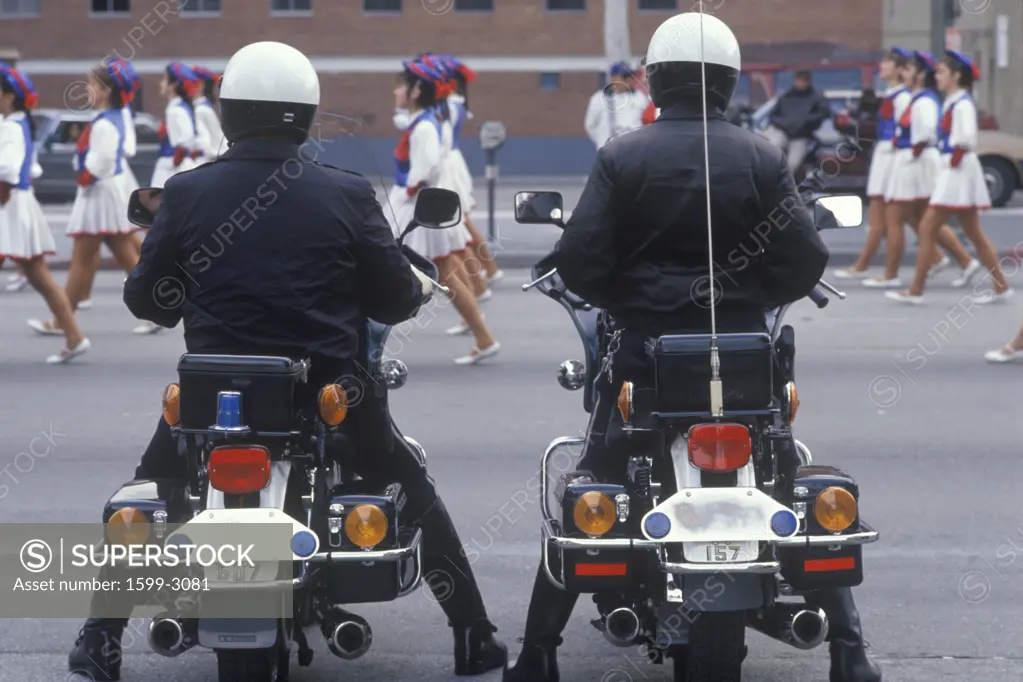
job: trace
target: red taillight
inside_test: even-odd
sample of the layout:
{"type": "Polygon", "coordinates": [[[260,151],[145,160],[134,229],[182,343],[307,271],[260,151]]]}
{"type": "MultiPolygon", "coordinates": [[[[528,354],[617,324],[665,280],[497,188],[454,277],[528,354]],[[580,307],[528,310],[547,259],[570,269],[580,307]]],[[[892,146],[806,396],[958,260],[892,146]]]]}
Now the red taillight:
{"type": "Polygon", "coordinates": [[[750,459],[752,448],[751,438],[747,427],[739,424],[704,424],[695,426],[690,429],[688,441],[690,462],[698,469],[714,472],[725,472],[737,470],[745,466],[750,459]]]}
{"type": "Polygon", "coordinates": [[[576,576],[597,577],[623,576],[627,575],[627,564],[623,563],[602,564],[590,563],[576,564],[575,570],[576,576]]]}
{"type": "Polygon", "coordinates": [[[804,572],[824,572],[831,571],[852,570],[856,568],[855,557],[845,557],[845,558],[806,560],[804,561],[804,572]]]}
{"type": "Polygon", "coordinates": [[[254,446],[242,447],[234,447],[227,446],[217,448],[211,453],[208,468],[209,483],[214,489],[230,494],[245,494],[259,491],[266,487],[270,479],[270,457],[267,448],[254,446]]]}

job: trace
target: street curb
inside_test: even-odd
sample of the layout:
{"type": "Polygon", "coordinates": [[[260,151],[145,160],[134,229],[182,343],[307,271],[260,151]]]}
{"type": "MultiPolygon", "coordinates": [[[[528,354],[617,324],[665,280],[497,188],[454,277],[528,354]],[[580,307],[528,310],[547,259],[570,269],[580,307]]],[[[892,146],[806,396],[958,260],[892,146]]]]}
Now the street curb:
{"type": "MultiPolygon", "coordinates": [[[[538,261],[550,252],[503,252],[499,251],[494,254],[500,267],[510,269],[530,268],[538,261]]],[[[860,255],[858,251],[845,250],[841,251],[833,251],[829,260],[829,267],[847,267],[856,261],[860,255]]],[[[47,261],[52,271],[67,271],[70,261],[66,259],[53,259],[47,261]]],[[[101,263],[101,270],[117,270],[121,269],[114,259],[103,259],[101,263]]],[[[914,251],[907,251],[903,264],[913,265],[916,255],[914,251]]],[[[1011,250],[1001,252],[1000,257],[1006,257],[1018,260],[1018,256],[1011,250]]]]}

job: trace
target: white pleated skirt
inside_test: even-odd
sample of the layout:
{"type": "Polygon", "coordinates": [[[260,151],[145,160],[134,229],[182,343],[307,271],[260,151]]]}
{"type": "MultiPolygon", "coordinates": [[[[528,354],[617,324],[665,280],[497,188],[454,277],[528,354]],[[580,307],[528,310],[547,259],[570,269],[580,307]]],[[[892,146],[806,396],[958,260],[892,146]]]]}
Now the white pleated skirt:
{"type": "Polygon", "coordinates": [[[888,187],[885,197],[887,202],[912,202],[929,200],[934,191],[940,160],[940,155],[935,147],[927,147],[919,157],[913,157],[913,149],[898,149],[895,153],[891,166],[888,187]]]}
{"type": "Polygon", "coordinates": [[[448,156],[447,169],[453,189],[459,194],[461,201],[463,214],[468,215],[474,208],[476,203],[473,194],[473,180],[463,155],[459,149],[452,149],[448,156]]]}
{"type": "Polygon", "coordinates": [[[126,191],[127,185],[123,174],[99,181],[89,187],[78,187],[68,223],[67,235],[72,237],[86,235],[99,236],[135,233],[138,228],[130,223],[127,217],[128,195],[126,191]]]}
{"type": "Polygon", "coordinates": [[[29,190],[14,189],[7,204],[0,208],[0,258],[7,258],[17,261],[26,261],[41,256],[56,254],[56,246],[46,217],[33,192],[29,190]]]}
{"type": "Polygon", "coordinates": [[[958,168],[951,168],[951,154],[943,154],[940,158],[934,191],[930,198],[930,204],[940,208],[964,210],[969,209],[986,210],[992,205],[982,166],[975,152],[968,152],[964,156],[958,168]]]}
{"type": "MultiPolygon", "coordinates": [[[[462,223],[453,227],[441,230],[418,227],[405,237],[404,243],[421,255],[431,260],[436,260],[465,250],[466,245],[471,241],[471,235],[462,223]]],[[[396,238],[401,234],[413,218],[415,209],[415,198],[408,198],[405,186],[395,186],[389,191],[389,205],[383,208],[396,238]]]]}
{"type": "Polygon", "coordinates": [[[130,197],[131,193],[140,188],[140,186],[135,175],[132,170],[130,165],[126,160],[122,162],[122,172],[120,176],[124,184],[126,196],[130,197]]]}
{"type": "Polygon", "coordinates": [[[894,160],[895,152],[889,141],[879,141],[873,152],[869,169],[867,185],[867,196],[872,199],[885,197],[889,181],[892,164],[894,160]]]}
{"type": "Polygon", "coordinates": [[[178,167],[173,166],[173,157],[160,157],[155,164],[154,171],[150,186],[156,188],[162,188],[170,177],[178,173],[190,170],[196,166],[195,162],[187,157],[182,162],[178,167]]]}

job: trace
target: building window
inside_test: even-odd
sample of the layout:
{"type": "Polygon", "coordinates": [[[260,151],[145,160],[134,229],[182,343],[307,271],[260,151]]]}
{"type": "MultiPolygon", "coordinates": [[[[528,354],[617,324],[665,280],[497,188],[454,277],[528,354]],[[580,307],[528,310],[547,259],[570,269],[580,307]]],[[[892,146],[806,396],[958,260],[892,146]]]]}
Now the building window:
{"type": "Polygon", "coordinates": [[[642,11],[660,11],[677,10],[677,0],[638,0],[638,9],[642,11]]]}
{"type": "Polygon", "coordinates": [[[280,13],[284,14],[291,13],[310,13],[312,10],[312,0],[271,0],[271,7],[272,13],[280,13]]]}
{"type": "Polygon", "coordinates": [[[540,90],[556,90],[560,89],[560,73],[554,72],[540,73],[540,90]]]}
{"type": "Polygon", "coordinates": [[[546,7],[548,11],[585,11],[586,7],[585,0],[546,0],[546,7]]]}
{"type": "Polygon", "coordinates": [[[454,9],[457,11],[468,11],[491,12],[493,11],[493,0],[455,0],[454,5],[454,9]]]}
{"type": "Polygon", "coordinates": [[[41,10],[40,11],[41,0],[0,0],[0,16],[11,17],[25,17],[40,16],[41,10]]]}
{"type": "Polygon", "coordinates": [[[400,13],[402,10],[402,0],[364,0],[364,11],[369,12],[377,12],[400,13]]]}
{"type": "Polygon", "coordinates": [[[110,14],[114,13],[121,14],[125,14],[130,13],[130,0],[91,0],[91,12],[95,14],[110,14]]]}
{"type": "Polygon", "coordinates": [[[196,14],[200,13],[219,14],[221,10],[221,0],[184,0],[180,7],[180,11],[184,14],[192,13],[196,14]]]}

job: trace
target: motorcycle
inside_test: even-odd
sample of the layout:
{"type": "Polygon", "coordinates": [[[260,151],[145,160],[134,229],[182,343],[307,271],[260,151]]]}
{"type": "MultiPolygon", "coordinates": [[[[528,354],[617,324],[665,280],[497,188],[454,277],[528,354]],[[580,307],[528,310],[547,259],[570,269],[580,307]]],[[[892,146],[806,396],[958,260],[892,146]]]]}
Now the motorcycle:
{"type": "MultiPolygon", "coordinates": [[[[799,404],[794,377],[794,331],[782,323],[787,306],[768,312],[768,334],[719,334],[716,340],[724,409],[716,409],[708,392],[714,343],[709,335],[667,335],[648,341],[647,354],[655,372],[655,387],[646,389],[623,381],[616,405],[622,421],[608,429],[608,438],[623,437],[632,453],[618,482],[599,481],[591,472],[577,470],[585,438],[555,438],[541,460],[542,565],[548,580],[563,591],[593,594],[599,616],[592,624],[615,646],[639,646],[654,664],[672,658],[675,682],[740,681],[747,626],[802,650],[820,646],[828,636],[827,615],[819,608],[781,597],[803,597],[818,589],[858,586],[863,580],[862,545],[878,541],[880,534],[860,518],[856,480],[838,468],[813,464],[811,450],[791,436],[799,404]],[[785,486],[777,450],[783,442],[794,442],[800,464],[785,486]]],[[[537,263],[523,291],[535,288],[566,309],[582,340],[585,361],[567,360],[559,366],[558,381],[565,390],[583,389],[584,410],[594,415],[595,389],[620,335],[611,316],[569,291],[547,258],[537,263]]],[[[516,194],[516,219],[519,223],[564,225],[562,196],[554,192],[527,192],[516,194]]],[[[816,199],[813,208],[817,227],[856,226],[862,222],[862,200],[852,195],[816,199]]],[[[845,297],[822,280],[809,297],[822,309],[829,303],[826,291],[845,297]]]]}
{"type": "MultiPolygon", "coordinates": [[[[124,544],[125,527],[132,526],[132,544],[182,545],[216,524],[258,524],[255,529],[283,527],[291,546],[274,568],[247,571],[215,565],[206,568],[193,604],[159,614],[149,625],[148,640],[154,652],[173,658],[198,645],[216,651],[219,682],[270,682],[287,679],[293,643],[300,667],[310,665],[313,655],[304,630],[317,625],[331,653],[351,661],[366,654],[372,644],[372,630],[366,619],[343,608],[350,604],[388,602],[410,594],[422,583],[421,532],[402,514],[406,498],[399,483],[369,485],[348,468],[340,427],[349,409],[348,389],[339,382],[320,387],[314,410],[296,404],[295,396],[308,379],[311,361],[278,357],[184,354],[178,362],[178,380],[163,391],[162,408],[187,468],[187,480],[138,480],[122,485],[106,503],[103,516],[109,544],[124,544]],[[265,599],[276,592],[292,598],[277,617],[203,617],[203,606],[227,595],[235,601],[265,599]],[[329,448],[341,456],[328,456],[328,442],[342,442],[342,446],[329,448]]],[[[449,293],[437,280],[436,266],[401,243],[414,228],[444,229],[460,221],[460,203],[455,192],[429,187],[421,191],[412,220],[397,240],[410,261],[433,281],[435,289],[449,293]]],[[[366,368],[368,391],[380,386],[399,389],[407,380],[408,368],[399,360],[382,357],[391,327],[370,321],[365,330],[360,367],[366,368]]],[[[143,188],[132,194],[128,219],[142,227],[151,227],[163,191],[143,188]]],[[[426,454],[420,443],[405,437],[426,466],[426,454]]]]}

